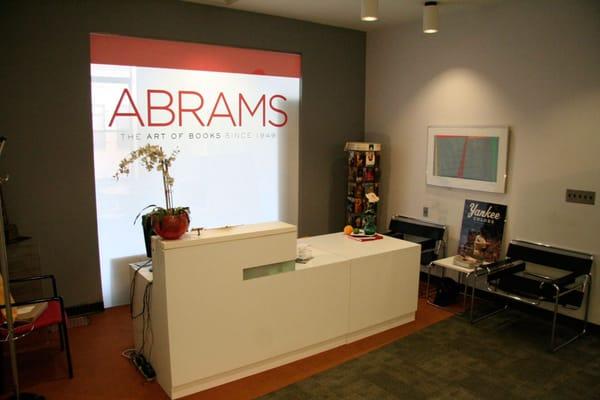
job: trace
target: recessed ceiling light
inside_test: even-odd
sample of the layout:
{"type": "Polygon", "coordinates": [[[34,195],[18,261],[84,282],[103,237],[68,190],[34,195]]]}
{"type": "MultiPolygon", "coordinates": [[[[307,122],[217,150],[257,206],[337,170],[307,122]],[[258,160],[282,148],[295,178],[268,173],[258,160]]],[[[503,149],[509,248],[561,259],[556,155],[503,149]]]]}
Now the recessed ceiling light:
{"type": "Polygon", "coordinates": [[[423,32],[429,34],[438,32],[439,26],[438,9],[438,5],[437,1],[427,1],[424,3],[423,16],[423,32]]]}
{"type": "Polygon", "coordinates": [[[361,11],[361,19],[364,21],[378,21],[378,0],[362,0],[361,11]]]}

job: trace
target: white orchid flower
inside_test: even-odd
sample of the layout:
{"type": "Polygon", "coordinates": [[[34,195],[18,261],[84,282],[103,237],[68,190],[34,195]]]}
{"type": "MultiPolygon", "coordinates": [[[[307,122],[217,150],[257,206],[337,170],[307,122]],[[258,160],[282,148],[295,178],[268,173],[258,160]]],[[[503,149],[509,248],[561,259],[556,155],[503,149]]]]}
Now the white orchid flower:
{"type": "Polygon", "coordinates": [[[369,203],[377,203],[379,200],[379,198],[375,193],[371,192],[370,192],[366,194],[366,198],[367,197],[369,203]]]}

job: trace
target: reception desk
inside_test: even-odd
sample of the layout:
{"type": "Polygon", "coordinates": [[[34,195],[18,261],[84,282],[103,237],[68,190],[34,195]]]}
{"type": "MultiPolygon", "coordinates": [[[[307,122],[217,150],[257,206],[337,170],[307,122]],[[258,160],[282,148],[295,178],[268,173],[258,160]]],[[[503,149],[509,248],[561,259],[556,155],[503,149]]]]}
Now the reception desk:
{"type": "MultiPolygon", "coordinates": [[[[305,264],[295,263],[297,235],[295,226],[279,222],[205,231],[199,236],[188,234],[183,240],[169,241],[153,240],[153,275],[138,275],[137,279],[153,282],[150,312],[152,329],[146,331],[145,354],[156,370],[158,382],[171,398],[177,398],[294,361],[412,321],[417,307],[420,247],[412,243],[387,237],[371,242],[356,242],[339,233],[306,238],[297,241],[310,245],[314,258],[305,264]]],[[[142,331],[138,327],[135,340],[138,347],[141,341],[142,331]]]]}

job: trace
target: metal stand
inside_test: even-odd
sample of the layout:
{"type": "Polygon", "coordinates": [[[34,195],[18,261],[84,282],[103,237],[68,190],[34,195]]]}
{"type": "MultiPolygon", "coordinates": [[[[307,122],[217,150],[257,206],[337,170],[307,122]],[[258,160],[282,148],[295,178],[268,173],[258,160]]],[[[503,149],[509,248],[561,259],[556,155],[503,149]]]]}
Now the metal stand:
{"type": "Polygon", "coordinates": [[[462,311],[454,313],[466,319],[471,323],[475,323],[498,313],[506,310],[507,306],[489,312],[478,316],[474,315],[475,305],[475,297],[478,277],[485,277],[489,272],[487,269],[480,266],[477,266],[471,269],[467,269],[450,263],[451,258],[433,260],[427,267],[426,299],[427,303],[435,307],[449,311],[448,307],[436,305],[432,300],[430,293],[430,281],[432,268],[436,266],[442,268],[442,280],[444,277],[447,268],[458,273],[458,284],[464,283],[462,311]]]}
{"type": "MultiPolygon", "coordinates": [[[[427,271],[426,292],[425,297],[428,304],[441,309],[448,311],[448,307],[442,306],[435,304],[430,295],[430,289],[431,271],[434,266],[439,266],[441,269],[441,276],[442,280],[445,277],[446,267],[435,263],[436,259],[427,265],[427,271]]],[[[460,285],[463,280],[462,278],[464,274],[464,281],[463,302],[462,311],[454,314],[460,314],[464,315],[467,311],[467,303],[468,291],[469,287],[468,283],[474,271],[472,272],[464,272],[457,270],[456,271],[458,274],[458,280],[457,284],[460,285]]],[[[473,317],[471,312],[471,321],[473,317]]]]}
{"type": "Polygon", "coordinates": [[[473,275],[471,287],[471,296],[470,315],[469,319],[472,324],[480,321],[497,314],[508,310],[508,304],[504,304],[502,307],[497,309],[481,315],[477,317],[474,317],[475,300],[475,296],[477,279],[480,276],[485,276],[489,273],[487,269],[478,267],[473,275]]]}
{"type": "MultiPolygon", "coordinates": [[[[8,399],[25,400],[44,400],[43,396],[30,393],[21,393],[19,385],[17,360],[14,339],[14,324],[12,312],[12,308],[10,294],[10,281],[8,267],[6,244],[4,228],[3,205],[0,198],[0,269],[4,282],[4,301],[6,313],[6,318],[8,334],[8,342],[10,355],[14,389],[15,393],[8,399]]],[[[6,137],[0,137],[0,157],[6,141],[6,137]]],[[[0,186],[4,183],[5,179],[0,179],[0,186]]]]}
{"type": "Polygon", "coordinates": [[[577,287],[572,288],[567,291],[560,293],[560,288],[556,285],[554,285],[556,292],[555,296],[553,322],[549,350],[552,352],[556,352],[561,348],[571,343],[585,334],[587,330],[589,311],[589,305],[591,294],[591,283],[592,277],[588,272],[585,277],[582,289],[585,296],[587,291],[587,297],[585,303],[585,310],[582,330],[574,336],[566,340],[559,344],[556,339],[556,329],[559,301],[560,297],[579,288],[577,287]]]}

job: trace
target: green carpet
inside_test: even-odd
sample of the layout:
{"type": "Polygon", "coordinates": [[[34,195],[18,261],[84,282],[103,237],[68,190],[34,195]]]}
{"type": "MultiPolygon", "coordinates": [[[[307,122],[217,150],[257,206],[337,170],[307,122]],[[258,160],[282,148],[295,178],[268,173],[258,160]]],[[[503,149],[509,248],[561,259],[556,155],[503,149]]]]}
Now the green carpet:
{"type": "Polygon", "coordinates": [[[548,321],[517,311],[508,311],[472,325],[457,317],[450,318],[375,351],[262,397],[266,400],[341,399],[355,400],[362,399],[390,400],[401,399],[499,399],[503,400],[520,399],[600,399],[600,338],[596,335],[587,335],[555,353],[549,353],[546,349],[549,333],[548,321]]]}

